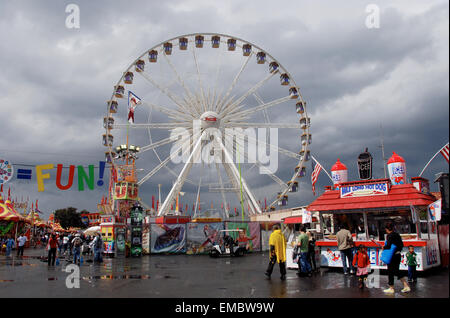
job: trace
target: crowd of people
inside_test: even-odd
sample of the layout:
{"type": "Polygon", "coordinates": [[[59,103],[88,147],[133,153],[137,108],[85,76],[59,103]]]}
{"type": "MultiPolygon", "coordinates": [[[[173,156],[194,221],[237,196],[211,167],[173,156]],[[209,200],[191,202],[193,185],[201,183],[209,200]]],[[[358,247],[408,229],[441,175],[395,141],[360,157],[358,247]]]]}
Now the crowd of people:
{"type": "MultiPolygon", "coordinates": [[[[400,269],[401,256],[401,252],[404,246],[401,236],[396,232],[393,223],[387,223],[385,227],[387,235],[385,244],[382,247],[382,251],[392,251],[392,255],[387,263],[388,283],[388,288],[382,291],[387,294],[395,293],[394,285],[395,275],[400,280],[403,285],[401,292],[406,293],[411,291],[408,282],[416,282],[417,280],[416,273],[417,261],[413,246],[409,246],[406,256],[408,268],[408,281],[400,269]]],[[[365,246],[361,245],[356,248],[352,235],[344,223],[340,228],[336,235],[338,247],[340,252],[343,265],[343,271],[344,275],[356,275],[358,278],[358,288],[363,288],[367,280],[370,270],[370,259],[365,246]]],[[[311,233],[307,231],[305,227],[301,226],[299,235],[296,240],[296,246],[294,250],[293,256],[298,265],[298,276],[304,276],[311,277],[313,272],[318,270],[315,261],[315,241],[311,233]]],[[[269,264],[265,273],[266,277],[270,279],[275,265],[278,262],[282,281],[286,279],[286,239],[281,230],[279,225],[274,225],[269,240],[269,264]]]]}
{"type": "Polygon", "coordinates": [[[0,250],[5,253],[5,256],[10,257],[11,253],[13,249],[16,249],[18,257],[23,256],[24,248],[27,241],[27,237],[23,235],[20,235],[16,240],[16,242],[13,237],[14,236],[8,235],[0,238],[0,250]]]}
{"type": "MultiPolygon", "coordinates": [[[[93,263],[99,263],[103,262],[102,253],[103,255],[104,245],[101,234],[97,232],[94,236],[88,235],[84,235],[83,233],[69,234],[50,233],[44,233],[35,239],[34,242],[33,247],[44,246],[46,253],[42,258],[47,261],[48,266],[54,266],[59,264],[61,258],[63,258],[75,264],[81,264],[83,261],[83,256],[93,257],[93,263]]],[[[11,253],[15,249],[18,257],[22,257],[24,253],[24,248],[27,241],[28,241],[27,236],[21,234],[15,241],[13,236],[9,235],[0,238],[0,243],[1,251],[4,252],[6,257],[11,257],[11,253]]]]}
{"type": "MultiPolygon", "coordinates": [[[[312,273],[318,271],[318,270],[315,260],[315,240],[311,233],[307,231],[305,227],[301,226],[299,235],[296,239],[296,244],[293,255],[294,260],[298,265],[298,270],[297,275],[301,277],[305,276],[312,277],[312,273]]],[[[274,225],[272,234],[269,239],[270,257],[270,261],[265,274],[269,279],[273,271],[274,265],[278,262],[280,267],[281,279],[285,281],[286,275],[286,239],[282,233],[279,225],[274,225]]]]}
{"type": "Polygon", "coordinates": [[[88,235],[86,236],[81,233],[65,235],[60,236],[56,233],[50,235],[47,246],[48,254],[47,261],[49,266],[54,266],[57,258],[65,257],[69,261],[73,261],[71,263],[80,265],[83,261],[83,255],[89,256],[93,256],[93,263],[99,263],[103,262],[102,254],[103,252],[103,241],[100,233],[97,233],[93,236],[88,235]]]}

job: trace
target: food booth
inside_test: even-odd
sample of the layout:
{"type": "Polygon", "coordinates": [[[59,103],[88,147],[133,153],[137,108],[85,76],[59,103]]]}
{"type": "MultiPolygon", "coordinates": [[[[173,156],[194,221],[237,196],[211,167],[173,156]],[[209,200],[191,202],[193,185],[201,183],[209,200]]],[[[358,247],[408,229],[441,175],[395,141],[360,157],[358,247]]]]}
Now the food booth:
{"type": "MultiPolygon", "coordinates": [[[[298,264],[293,261],[293,253],[296,245],[297,239],[300,234],[299,230],[301,225],[305,225],[307,227],[307,231],[311,231],[313,236],[317,237],[316,233],[314,233],[316,230],[316,226],[318,223],[318,218],[313,216],[311,219],[313,221],[310,223],[303,224],[303,219],[301,215],[296,216],[292,216],[284,218],[282,220],[284,231],[287,240],[286,249],[286,265],[288,269],[298,269],[298,264]]],[[[320,255],[320,250],[316,245],[316,250],[315,254],[316,260],[316,264],[321,264],[319,259],[320,255]]]]}
{"type": "Polygon", "coordinates": [[[326,267],[342,267],[341,255],[337,247],[336,233],[339,229],[339,225],[346,224],[351,232],[354,239],[355,246],[364,245],[367,249],[373,269],[387,269],[386,265],[380,260],[381,248],[384,244],[386,236],[384,227],[387,222],[393,222],[397,232],[401,235],[404,245],[400,269],[405,270],[407,268],[405,255],[409,246],[413,246],[417,256],[418,263],[417,270],[423,271],[440,265],[440,257],[436,221],[431,223],[427,207],[437,199],[430,193],[428,180],[421,178],[412,178],[413,183],[405,183],[395,184],[389,179],[366,180],[340,183],[334,187],[325,187],[325,192],[306,208],[310,211],[319,211],[320,228],[324,237],[315,244],[320,247],[320,265],[326,267]]]}

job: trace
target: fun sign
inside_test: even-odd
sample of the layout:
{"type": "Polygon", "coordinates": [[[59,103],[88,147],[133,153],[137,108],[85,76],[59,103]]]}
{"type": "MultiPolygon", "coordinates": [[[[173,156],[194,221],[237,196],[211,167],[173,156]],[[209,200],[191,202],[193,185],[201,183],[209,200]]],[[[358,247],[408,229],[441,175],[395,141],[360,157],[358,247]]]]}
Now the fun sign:
{"type": "MultiPolygon", "coordinates": [[[[69,167],[69,175],[67,181],[63,183],[62,178],[63,164],[57,164],[56,169],[56,185],[58,189],[63,190],[68,190],[73,186],[75,174],[75,170],[77,172],[78,190],[81,191],[85,191],[85,184],[89,190],[94,190],[95,183],[99,187],[104,185],[103,179],[105,168],[105,162],[101,161],[100,160],[98,169],[99,171],[97,182],[95,182],[95,169],[94,165],[89,165],[86,173],[84,166],[78,165],[79,166],[71,165],[69,167]]],[[[55,170],[54,164],[47,164],[43,165],[36,165],[36,175],[38,190],[40,192],[46,191],[45,190],[44,180],[51,178],[50,171],[55,170]]]]}

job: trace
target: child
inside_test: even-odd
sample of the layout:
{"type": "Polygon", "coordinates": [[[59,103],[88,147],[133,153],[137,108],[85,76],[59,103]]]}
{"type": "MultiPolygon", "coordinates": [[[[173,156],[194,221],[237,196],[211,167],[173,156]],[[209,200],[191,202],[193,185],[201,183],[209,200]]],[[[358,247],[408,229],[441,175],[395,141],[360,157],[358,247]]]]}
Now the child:
{"type": "Polygon", "coordinates": [[[408,251],[406,255],[408,268],[408,282],[417,282],[416,269],[417,265],[416,254],[414,251],[414,247],[413,246],[409,246],[408,249],[408,251]]]}
{"type": "Polygon", "coordinates": [[[359,278],[359,280],[358,286],[361,290],[364,286],[364,282],[367,280],[368,272],[369,272],[370,260],[366,250],[365,246],[360,245],[358,251],[354,256],[353,261],[353,267],[357,267],[357,272],[356,274],[359,278]]]}

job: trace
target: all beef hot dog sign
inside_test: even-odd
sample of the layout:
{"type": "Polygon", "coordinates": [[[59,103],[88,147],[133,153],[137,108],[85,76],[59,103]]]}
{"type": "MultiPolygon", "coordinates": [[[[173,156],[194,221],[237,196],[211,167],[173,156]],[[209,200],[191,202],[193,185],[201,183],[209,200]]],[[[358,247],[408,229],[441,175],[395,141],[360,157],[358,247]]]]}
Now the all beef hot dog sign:
{"type": "Polygon", "coordinates": [[[343,186],[340,187],[340,198],[355,197],[365,196],[382,195],[388,195],[388,182],[380,182],[382,183],[359,184],[355,185],[343,186]]]}

